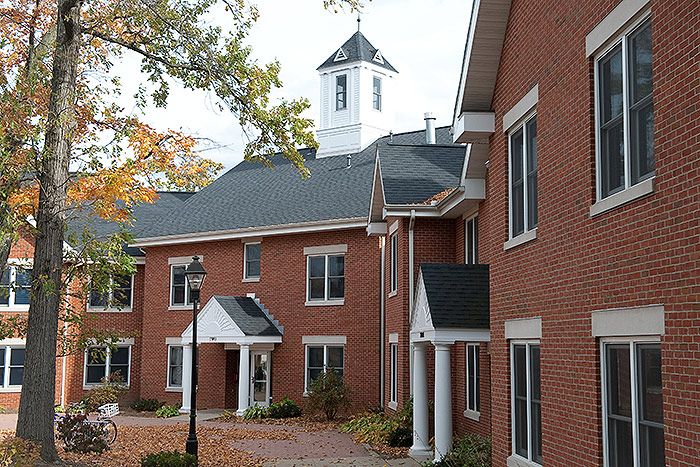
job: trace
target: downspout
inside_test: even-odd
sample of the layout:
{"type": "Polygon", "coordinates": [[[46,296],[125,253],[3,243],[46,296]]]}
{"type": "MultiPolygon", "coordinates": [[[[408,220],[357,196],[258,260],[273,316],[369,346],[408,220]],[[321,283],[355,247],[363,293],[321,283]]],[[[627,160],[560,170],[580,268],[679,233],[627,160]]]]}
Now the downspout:
{"type": "Polygon", "coordinates": [[[380,389],[379,396],[381,410],[383,410],[385,406],[385,336],[386,332],[385,321],[385,280],[386,276],[385,271],[385,243],[386,237],[383,235],[380,239],[380,318],[380,341],[379,345],[380,349],[380,367],[379,371],[380,389]]]}
{"type": "MultiPolygon", "coordinates": [[[[409,335],[410,336],[411,321],[413,308],[414,294],[414,230],[416,215],[414,208],[411,212],[409,222],[408,242],[409,280],[409,308],[408,313],[409,335]]],[[[413,347],[409,340],[409,367],[410,395],[413,396],[413,347]]]]}

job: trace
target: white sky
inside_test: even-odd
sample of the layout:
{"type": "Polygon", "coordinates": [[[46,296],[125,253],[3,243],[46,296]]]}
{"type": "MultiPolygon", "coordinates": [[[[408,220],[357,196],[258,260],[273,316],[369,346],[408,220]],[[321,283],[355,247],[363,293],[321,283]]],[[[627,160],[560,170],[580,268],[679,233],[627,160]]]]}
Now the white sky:
{"type": "MultiPolygon", "coordinates": [[[[368,39],[399,72],[397,82],[400,98],[396,100],[394,132],[414,130],[423,128],[423,112],[432,111],[436,116],[438,125],[450,125],[456,95],[472,0],[374,0],[366,3],[362,16],[361,30],[368,39]]],[[[356,16],[348,12],[335,14],[324,9],[322,0],[255,0],[261,14],[250,38],[255,57],[264,62],[276,59],[281,62],[283,87],[280,94],[288,98],[305,97],[312,103],[307,117],[318,120],[319,80],[316,68],[357,30],[356,16]]],[[[159,128],[182,129],[197,136],[209,138],[226,147],[205,152],[207,156],[225,164],[227,170],[240,161],[245,140],[233,114],[215,112],[208,95],[173,87],[167,109],[148,109],[146,121],[159,128]]],[[[138,72],[140,60],[136,57],[127,57],[117,69],[125,84],[123,105],[130,111],[128,97],[133,95],[139,80],[127,79],[138,72]]]]}

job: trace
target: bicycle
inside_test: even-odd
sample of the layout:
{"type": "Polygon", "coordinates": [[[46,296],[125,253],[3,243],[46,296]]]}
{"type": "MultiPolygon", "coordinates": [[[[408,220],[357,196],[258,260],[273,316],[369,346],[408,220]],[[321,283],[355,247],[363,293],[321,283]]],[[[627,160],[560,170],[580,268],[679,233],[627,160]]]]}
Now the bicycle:
{"type": "Polygon", "coordinates": [[[58,424],[65,419],[67,414],[73,414],[86,416],[83,423],[99,427],[103,438],[108,445],[113,444],[117,438],[117,424],[111,419],[120,413],[118,403],[111,403],[103,405],[97,408],[98,413],[96,419],[88,419],[89,414],[84,405],[80,404],[74,404],[68,407],[65,413],[54,413],[54,419],[55,435],[57,440],[62,438],[67,447],[71,445],[72,441],[71,437],[62,437],[58,430],[58,424]]]}

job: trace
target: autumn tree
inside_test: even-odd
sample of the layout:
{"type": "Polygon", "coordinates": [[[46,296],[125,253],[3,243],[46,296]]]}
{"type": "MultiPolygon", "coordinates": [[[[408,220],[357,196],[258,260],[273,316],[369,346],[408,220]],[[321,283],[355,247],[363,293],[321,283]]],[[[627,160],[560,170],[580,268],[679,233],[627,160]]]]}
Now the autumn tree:
{"type": "MultiPolygon", "coordinates": [[[[157,187],[194,188],[209,182],[220,167],[199,155],[195,138],[175,130],[159,131],[145,122],[142,114],[129,114],[113,102],[120,91],[120,80],[113,75],[113,67],[127,52],[142,57],[141,72],[147,83],[134,98],[139,110],[151,102],[158,106],[166,106],[171,81],[189,90],[204,90],[214,95],[220,110],[236,117],[249,140],[244,152],[245,159],[270,164],[269,154],[279,153],[297,167],[302,176],[308,175],[296,147],[314,145],[310,120],[300,117],[309,104],[305,99],[272,101],[270,93],[281,86],[278,63],[258,64],[245,40],[257,17],[257,9],[242,0],[5,0],[0,3],[0,182],[0,267],[4,266],[13,240],[29,216],[35,220],[33,274],[26,338],[26,362],[16,435],[41,443],[43,459],[50,461],[57,459],[53,433],[53,405],[59,312],[66,292],[66,263],[72,264],[71,274],[84,274],[88,263],[94,269],[87,274],[106,273],[132,268],[120,252],[125,236],[83,241],[86,246],[67,259],[64,247],[67,218],[75,211],[86,210],[109,220],[128,224],[130,208],[137,203],[154,201],[157,187]]],[[[326,0],[326,7],[357,6],[355,0],[326,0]]]]}

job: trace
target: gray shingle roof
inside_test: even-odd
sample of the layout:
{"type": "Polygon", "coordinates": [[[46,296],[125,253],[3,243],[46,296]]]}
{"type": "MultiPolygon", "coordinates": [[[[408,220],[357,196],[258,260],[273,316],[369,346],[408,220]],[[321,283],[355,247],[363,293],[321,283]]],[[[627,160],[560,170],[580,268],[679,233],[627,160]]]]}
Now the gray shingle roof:
{"type": "Polygon", "coordinates": [[[340,64],[361,61],[369,62],[394,72],[399,72],[382,56],[383,63],[374,59],[375,55],[378,50],[370,43],[359,30],[353,36],[344,43],[341,47],[344,53],[347,58],[343,60],[335,61],[337,50],[316,69],[319,70],[336,66],[340,64]]]}
{"type": "MultiPolygon", "coordinates": [[[[347,169],[347,157],[343,155],[316,159],[313,150],[301,150],[312,177],[305,180],[301,178],[295,168],[279,156],[274,156],[275,165],[272,169],[253,162],[242,162],[177,207],[176,211],[161,213],[158,219],[139,223],[144,225],[137,232],[137,238],[147,238],[196,233],[230,231],[240,229],[333,220],[366,218],[370,200],[376,145],[381,155],[391,142],[395,144],[424,144],[426,133],[422,130],[382,137],[358,154],[352,154],[351,167],[347,169]]],[[[451,140],[447,128],[439,128],[436,133],[438,144],[451,140]]],[[[391,150],[392,154],[402,150],[398,147],[391,150]]],[[[432,150],[444,151],[436,145],[432,150]]]]}
{"type": "Polygon", "coordinates": [[[489,265],[448,264],[421,264],[420,267],[434,328],[441,328],[489,329],[489,265]]]}
{"type": "Polygon", "coordinates": [[[258,305],[253,298],[247,297],[225,296],[214,296],[214,298],[238,326],[245,335],[250,336],[282,336],[281,332],[258,305]]]}

